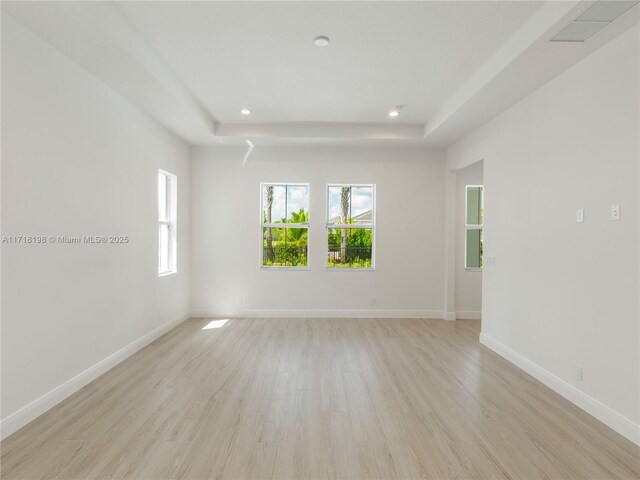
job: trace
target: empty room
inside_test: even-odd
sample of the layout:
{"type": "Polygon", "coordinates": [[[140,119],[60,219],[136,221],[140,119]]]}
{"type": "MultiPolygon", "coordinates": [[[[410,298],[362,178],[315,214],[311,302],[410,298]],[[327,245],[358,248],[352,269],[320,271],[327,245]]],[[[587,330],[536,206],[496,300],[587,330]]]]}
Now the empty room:
{"type": "Polygon", "coordinates": [[[640,479],[640,1],[236,1],[1,1],[1,116],[0,477],[4,479],[640,479]]]}

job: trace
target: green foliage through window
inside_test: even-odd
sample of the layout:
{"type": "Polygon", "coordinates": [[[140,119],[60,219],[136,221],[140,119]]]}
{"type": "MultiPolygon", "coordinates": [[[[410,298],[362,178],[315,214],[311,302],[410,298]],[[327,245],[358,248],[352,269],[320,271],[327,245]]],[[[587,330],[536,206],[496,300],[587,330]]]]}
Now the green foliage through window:
{"type": "Polygon", "coordinates": [[[332,268],[373,268],[373,253],[374,185],[329,185],[327,211],[328,219],[327,242],[327,267],[332,268]]]}
{"type": "Polygon", "coordinates": [[[266,267],[295,267],[308,266],[308,257],[309,185],[277,184],[262,184],[262,265],[266,267]]]}
{"type": "Polygon", "coordinates": [[[465,223],[465,268],[475,269],[482,268],[483,244],[483,221],[484,211],[483,198],[484,190],[483,186],[477,185],[466,185],[465,223]]]}
{"type": "Polygon", "coordinates": [[[263,230],[263,266],[307,266],[308,236],[308,228],[273,228],[265,227],[263,230]],[[269,232],[271,235],[271,246],[268,240],[269,232]]]}

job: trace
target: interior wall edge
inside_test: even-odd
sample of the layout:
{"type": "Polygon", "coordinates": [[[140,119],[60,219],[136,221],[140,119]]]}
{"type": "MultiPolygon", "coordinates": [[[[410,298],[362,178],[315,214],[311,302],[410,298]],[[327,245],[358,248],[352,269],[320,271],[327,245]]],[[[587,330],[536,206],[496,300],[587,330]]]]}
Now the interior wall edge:
{"type": "Polygon", "coordinates": [[[615,431],[636,444],[640,446],[640,424],[636,423],[567,382],[485,333],[480,332],[480,343],[530,375],[578,407],[591,415],[615,431]]]}
{"type": "Polygon", "coordinates": [[[456,312],[452,311],[446,311],[448,312],[444,312],[443,319],[449,321],[454,321],[457,319],[456,314],[456,312]]]}
{"type": "Polygon", "coordinates": [[[159,338],[189,318],[189,314],[185,313],[168,321],[83,371],[21,408],[4,418],[0,422],[0,439],[4,439],[40,416],[125,360],[129,357],[159,338]]]}
{"type": "Polygon", "coordinates": [[[443,311],[439,310],[409,310],[339,309],[249,309],[231,313],[226,313],[218,311],[200,310],[193,310],[190,315],[193,318],[218,318],[222,317],[237,318],[348,318],[367,318],[404,319],[408,318],[437,319],[444,319],[443,311]]]}

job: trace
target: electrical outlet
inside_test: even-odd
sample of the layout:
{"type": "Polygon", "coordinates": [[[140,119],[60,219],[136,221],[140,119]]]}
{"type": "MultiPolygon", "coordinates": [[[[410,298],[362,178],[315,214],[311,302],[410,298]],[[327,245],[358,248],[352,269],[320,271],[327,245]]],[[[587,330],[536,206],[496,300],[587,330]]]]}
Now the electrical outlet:
{"type": "Polygon", "coordinates": [[[581,381],[583,380],[583,368],[580,366],[574,366],[574,376],[576,380],[581,381]]]}
{"type": "Polygon", "coordinates": [[[611,220],[616,221],[620,220],[620,205],[612,205],[611,208],[611,220]]]}
{"type": "Polygon", "coordinates": [[[483,264],[486,266],[495,266],[496,264],[496,260],[495,256],[487,256],[483,257],[483,264]]]}
{"type": "Polygon", "coordinates": [[[376,305],[376,297],[371,297],[370,300],[370,305],[376,305]]]}
{"type": "Polygon", "coordinates": [[[582,208],[580,208],[576,210],[576,222],[579,223],[583,223],[584,221],[584,209],[582,208]]]}

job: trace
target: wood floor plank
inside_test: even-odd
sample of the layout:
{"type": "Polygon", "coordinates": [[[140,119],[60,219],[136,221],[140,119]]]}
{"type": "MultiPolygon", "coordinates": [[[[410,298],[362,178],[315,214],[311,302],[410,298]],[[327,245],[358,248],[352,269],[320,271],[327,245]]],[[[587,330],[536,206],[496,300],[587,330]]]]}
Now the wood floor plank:
{"type": "Polygon", "coordinates": [[[479,320],[450,321],[416,319],[231,319],[223,328],[203,330],[209,319],[188,320],[0,443],[2,479],[281,479],[502,478],[579,479],[640,478],[640,449],[502,358],[478,344],[479,320]]]}

